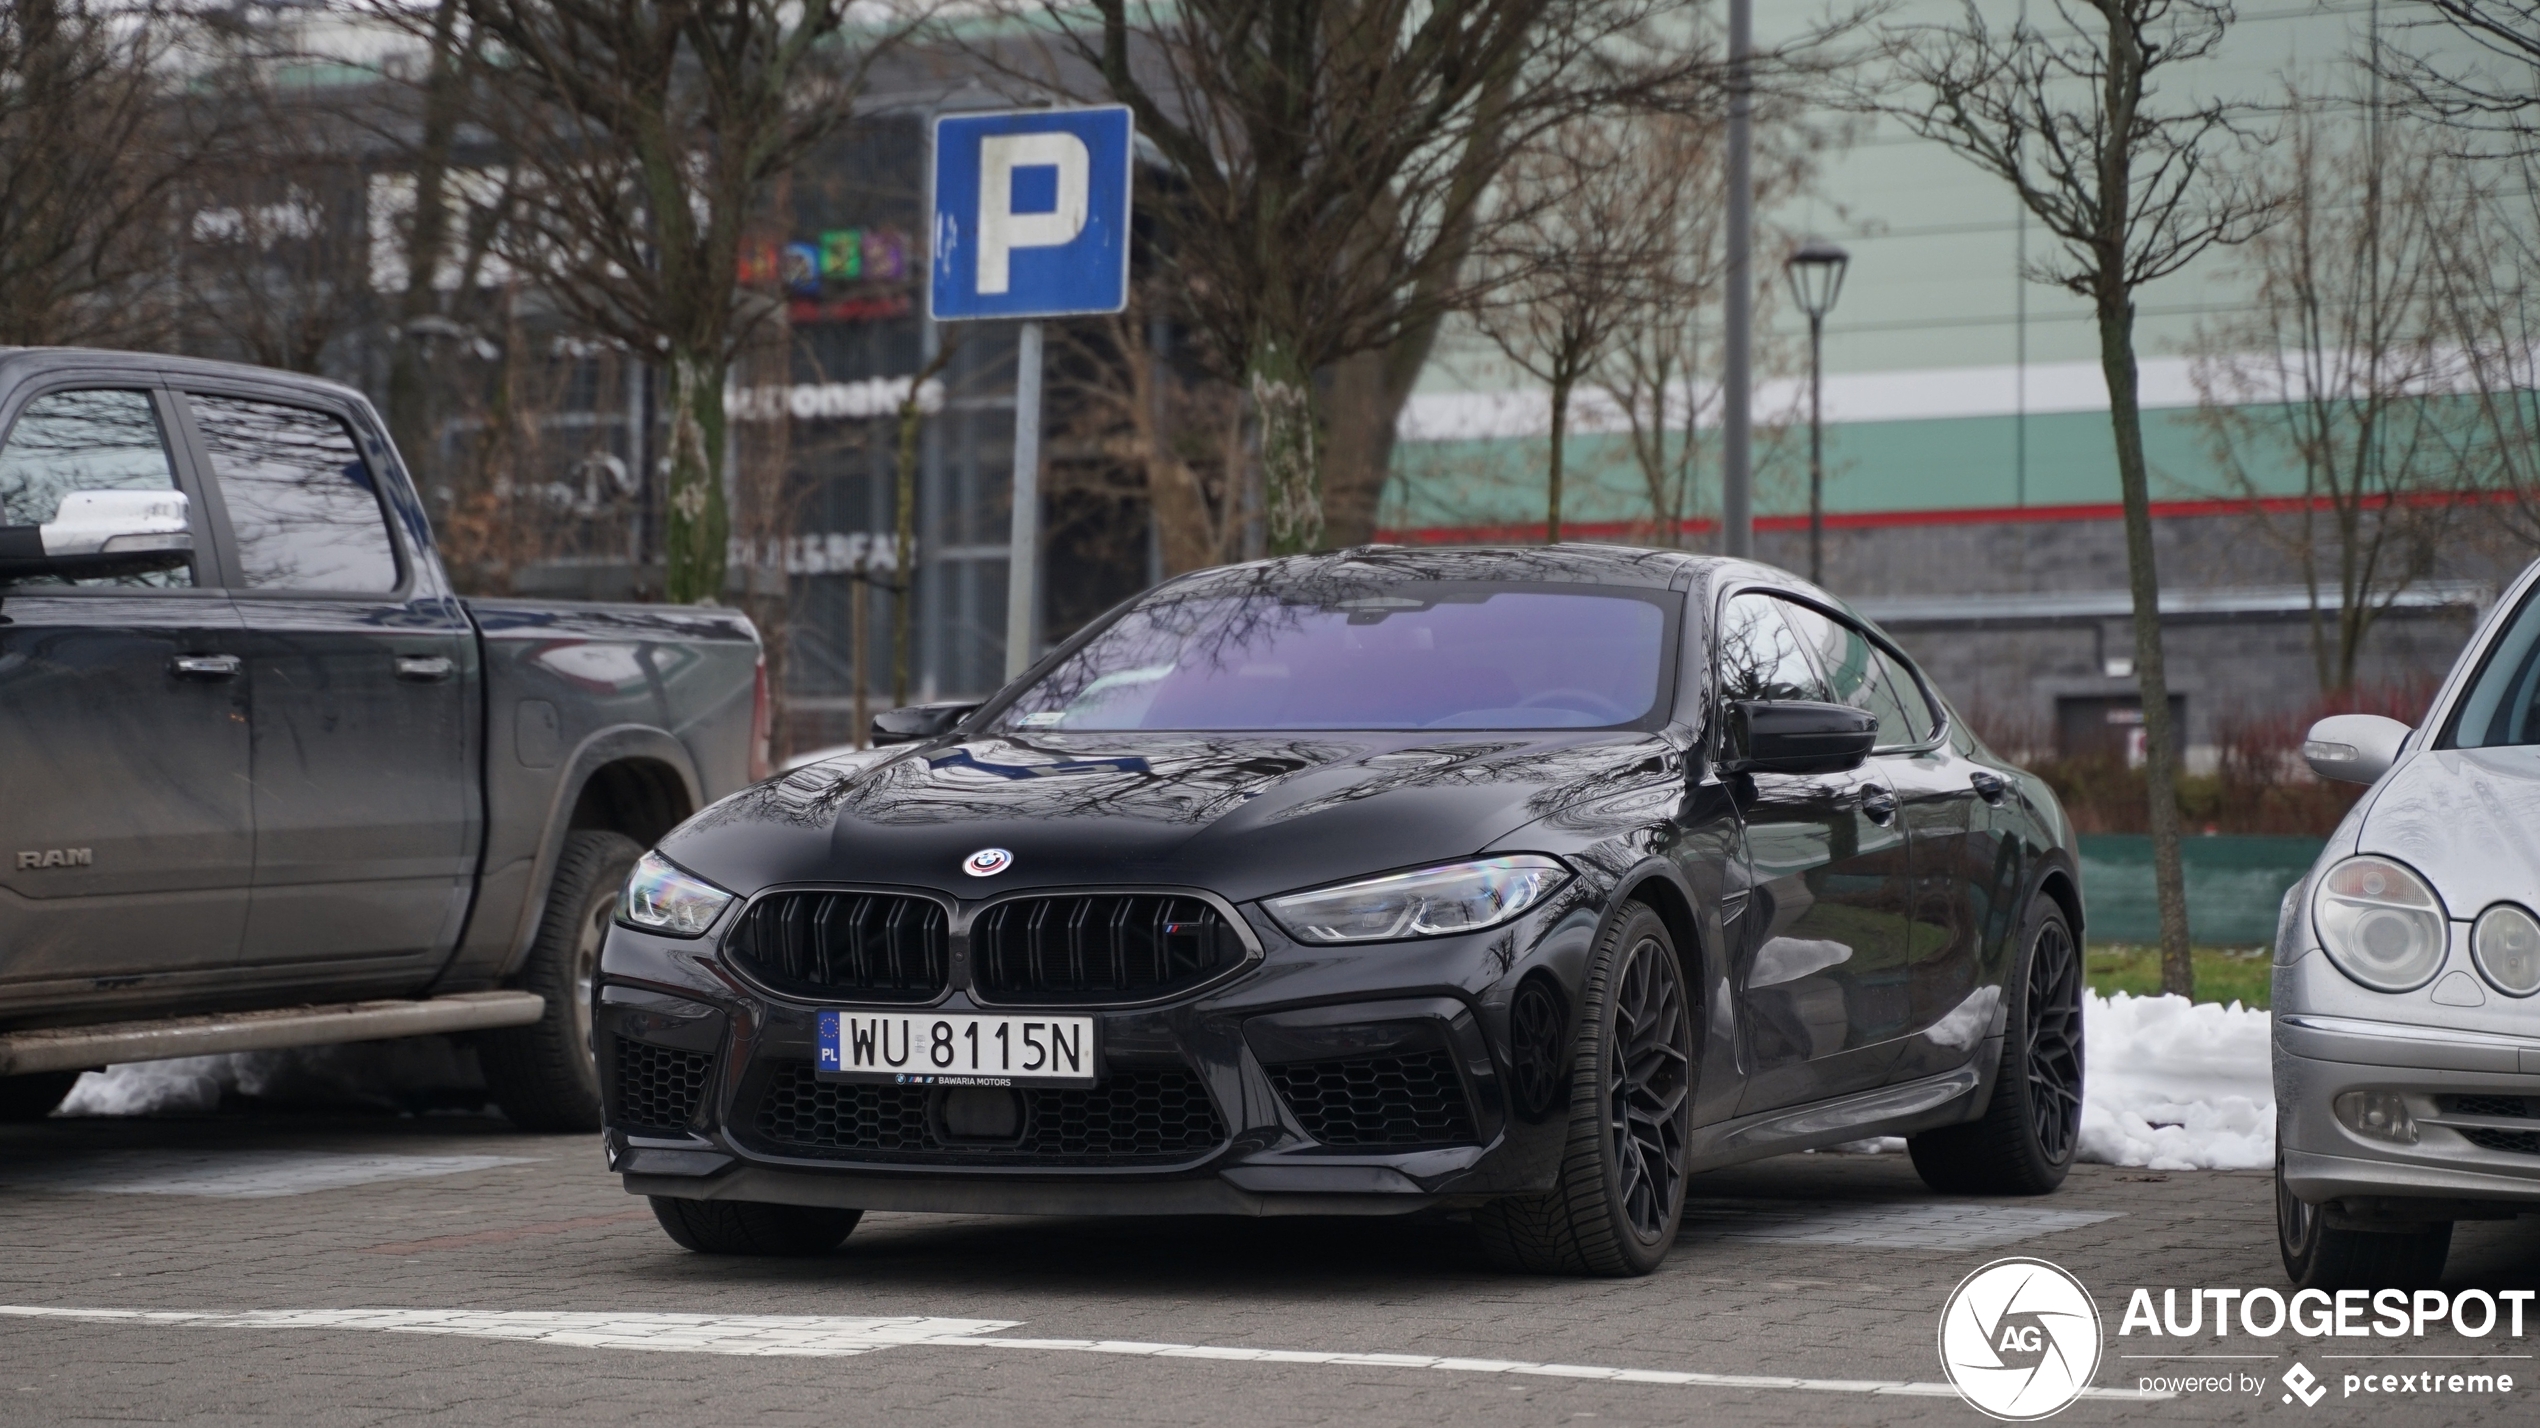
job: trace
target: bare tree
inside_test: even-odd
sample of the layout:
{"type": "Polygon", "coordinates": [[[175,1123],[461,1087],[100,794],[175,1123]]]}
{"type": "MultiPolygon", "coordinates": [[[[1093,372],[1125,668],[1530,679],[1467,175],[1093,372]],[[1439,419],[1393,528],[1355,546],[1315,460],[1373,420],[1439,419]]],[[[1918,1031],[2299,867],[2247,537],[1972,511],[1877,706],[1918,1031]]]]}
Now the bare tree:
{"type": "Polygon", "coordinates": [[[2540,0],[2420,0],[2420,8],[2434,12],[2416,19],[2413,28],[2466,41],[2440,58],[2403,45],[2377,48],[2371,60],[2379,72],[2399,83],[2420,108],[2453,128],[2524,156],[2540,153],[2540,0]]]}
{"type": "MultiPolygon", "coordinates": [[[[738,270],[743,232],[761,216],[770,182],[846,121],[868,65],[897,31],[849,32],[844,0],[461,0],[466,16],[494,52],[476,116],[496,129],[520,178],[521,205],[501,236],[505,254],[580,322],[660,362],[667,378],[666,591],[673,601],[711,600],[722,590],[730,522],[724,495],[725,383],[735,353],[772,306],[741,291],[738,270]]],[[[436,21],[389,4],[411,26],[436,21]]]]}
{"type": "MultiPolygon", "coordinates": [[[[1706,448],[1701,429],[1717,422],[1723,390],[1701,374],[1718,371],[1724,329],[1725,253],[1725,129],[1718,115],[1678,113],[1636,116],[1637,141],[1631,151],[1646,218],[1664,237],[1643,272],[1641,298],[1629,307],[1594,381],[1620,416],[1650,510],[1651,538],[1660,545],[1677,546],[1699,503],[1706,448]]],[[[1823,153],[1852,137],[1849,123],[1815,115],[1791,93],[1767,93],[1756,106],[1755,206],[1769,212],[1814,184],[1823,153]]],[[[1780,287],[1769,283],[1758,290],[1756,370],[1772,374],[1791,369],[1799,350],[1768,335],[1780,287]]],[[[1790,236],[1768,233],[1760,245],[1767,251],[1790,236]]],[[[1778,433],[1759,433],[1772,446],[1778,433]]]]}
{"type": "Polygon", "coordinates": [[[1671,215],[1649,187],[1648,135],[1626,115],[1577,119],[1547,131],[1510,160],[1493,192],[1517,211],[1508,222],[1485,224],[1474,261],[1489,295],[1477,304],[1474,323],[1509,361],[1547,387],[1550,405],[1546,485],[1546,543],[1561,541],[1566,451],[1573,392],[1603,365],[1634,310],[1646,301],[1673,238],[1671,215]]]}
{"type": "Polygon", "coordinates": [[[0,344],[147,344],[166,310],[137,289],[164,263],[174,187],[219,136],[206,115],[182,102],[171,59],[186,30],[184,17],[161,0],[15,0],[0,8],[0,344]]]}
{"type": "MultiPolygon", "coordinates": [[[[1055,52],[1027,77],[1061,91],[1103,94],[1128,105],[1172,171],[1176,192],[1154,206],[1164,233],[1160,258],[1180,283],[1199,331],[1251,403],[1269,548],[1283,553],[1317,547],[1326,533],[1321,382],[1349,359],[1382,352],[1374,410],[1357,414],[1356,428],[1389,428],[1442,315],[1468,306],[1472,284],[1464,269],[1487,193],[1509,157],[1554,123],[1602,105],[1653,101],[1711,85],[1714,67],[1703,53],[1655,43],[1658,27],[1682,16],[1673,0],[1479,0],[1443,7],[1398,0],[1204,0],[1164,7],[1095,0],[1091,13],[1050,0],[1018,0],[1043,18],[1055,52]]],[[[1363,400],[1362,368],[1349,378],[1363,400]]]]}
{"type": "Polygon", "coordinates": [[[2430,573],[2458,506],[2452,497],[2473,478],[2458,458],[2451,414],[2436,402],[2461,365],[2445,330],[2443,302],[2458,233],[2472,215],[2457,163],[2419,135],[2376,126],[2341,143],[2346,117],[2297,98],[2263,179],[2281,204],[2282,220],[2244,248],[2241,274],[2252,283],[2252,302],[2201,326],[2194,345],[2201,421],[2227,479],[2252,498],[2280,492],[2278,473],[2290,467],[2302,479],[2296,508],[2255,517],[2302,571],[2310,595],[2312,651],[2322,694],[2348,692],[2371,627],[2410,584],[2430,573]]]}
{"type": "Polygon", "coordinates": [[[2146,733],[2149,816],[2162,934],[2163,988],[2190,995],[2194,980],[2179,850],[2177,730],[2172,726],[2161,634],[2134,332],[2137,293],[2215,247],[2244,241],[2263,226],[2269,203],[2242,171],[2253,111],[2241,103],[2186,94],[2194,66],[2214,55],[2236,18],[2229,0],[2055,0],[2051,25],[2023,16],[2000,30],[1971,2],[1954,22],[1893,29],[1904,93],[1874,101],[1903,124],[2007,182],[2058,245],[2030,265],[2030,278],[2057,284],[2091,301],[2097,327],[2123,503],[2139,687],[2146,733]]]}
{"type": "Polygon", "coordinates": [[[1051,471],[1052,490],[1073,489],[1141,496],[1152,513],[1160,566],[1170,576],[1235,559],[1242,532],[1242,411],[1235,388],[1221,376],[1160,351],[1151,315],[1166,302],[1163,283],[1141,283],[1124,313],[1065,325],[1057,331],[1051,385],[1055,443],[1070,454],[1051,471]]]}

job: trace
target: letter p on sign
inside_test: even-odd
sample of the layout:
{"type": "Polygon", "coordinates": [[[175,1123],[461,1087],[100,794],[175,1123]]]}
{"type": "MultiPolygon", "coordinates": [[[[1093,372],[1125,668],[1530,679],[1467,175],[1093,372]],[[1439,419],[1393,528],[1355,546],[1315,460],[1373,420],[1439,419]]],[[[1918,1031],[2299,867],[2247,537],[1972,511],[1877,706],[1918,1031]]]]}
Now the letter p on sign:
{"type": "Polygon", "coordinates": [[[1011,287],[1010,256],[1014,249],[1059,247],[1071,242],[1086,228],[1090,155],[1083,140],[1067,132],[983,136],[980,143],[976,291],[982,295],[1007,294],[1011,287]],[[1016,170],[1046,166],[1055,169],[1055,206],[1045,212],[1016,212],[1013,207],[1016,170]]]}
{"type": "Polygon", "coordinates": [[[943,115],[935,121],[928,312],[938,321],[998,318],[1023,319],[1118,312],[1126,302],[1133,137],[1132,117],[1124,106],[943,115]]]}

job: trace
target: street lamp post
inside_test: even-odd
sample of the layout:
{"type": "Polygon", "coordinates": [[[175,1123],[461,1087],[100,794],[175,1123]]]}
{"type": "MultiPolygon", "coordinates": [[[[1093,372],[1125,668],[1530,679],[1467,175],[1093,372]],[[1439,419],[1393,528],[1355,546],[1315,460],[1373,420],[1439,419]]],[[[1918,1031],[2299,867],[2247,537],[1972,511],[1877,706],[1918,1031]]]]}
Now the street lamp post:
{"type": "Polygon", "coordinates": [[[1842,247],[1814,238],[1792,255],[1786,267],[1794,297],[1809,321],[1811,370],[1810,439],[1809,580],[1823,583],[1822,337],[1824,320],[1838,299],[1850,257],[1842,247]]]}

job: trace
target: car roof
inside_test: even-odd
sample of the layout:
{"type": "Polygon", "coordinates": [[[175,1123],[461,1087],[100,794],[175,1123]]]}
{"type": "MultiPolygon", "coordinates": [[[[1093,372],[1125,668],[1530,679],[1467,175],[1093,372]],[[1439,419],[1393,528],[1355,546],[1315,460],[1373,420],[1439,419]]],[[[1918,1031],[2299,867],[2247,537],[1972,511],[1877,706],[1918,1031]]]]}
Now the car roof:
{"type": "Polygon", "coordinates": [[[1780,572],[1747,562],[1677,550],[1612,545],[1568,543],[1550,546],[1452,547],[1360,546],[1338,551],[1268,559],[1202,572],[1174,585],[1184,593],[1213,593],[1335,580],[1371,584],[1443,582],[1572,583],[1659,589],[1684,589],[1706,572],[1716,578],[1736,574],[1787,580],[1780,572]]]}
{"type": "Polygon", "coordinates": [[[0,347],[0,385],[56,369],[124,369],[177,377],[185,376],[285,384],[359,403],[367,401],[358,390],[321,377],[258,365],[129,350],[71,347],[0,347]]]}

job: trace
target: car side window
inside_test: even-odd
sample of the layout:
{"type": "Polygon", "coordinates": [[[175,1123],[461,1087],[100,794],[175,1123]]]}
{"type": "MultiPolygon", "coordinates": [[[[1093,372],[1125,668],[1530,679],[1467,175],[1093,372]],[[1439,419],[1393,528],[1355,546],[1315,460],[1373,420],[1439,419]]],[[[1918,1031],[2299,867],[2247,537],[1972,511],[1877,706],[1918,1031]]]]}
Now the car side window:
{"type": "Polygon", "coordinates": [[[1931,739],[1940,727],[1940,720],[1911,668],[1892,656],[1882,654],[1882,662],[1886,668],[1895,695],[1903,711],[1910,737],[1908,742],[1919,744],[1931,739]]]}
{"type": "Polygon", "coordinates": [[[1722,700],[1801,701],[1827,701],[1829,695],[1785,615],[1793,607],[1767,596],[1749,591],[1730,598],[1723,610],[1718,633],[1718,665],[1722,700]]]}
{"type": "MultiPolygon", "coordinates": [[[[0,448],[0,525],[39,526],[56,520],[66,499],[85,492],[176,490],[178,484],[153,402],[146,391],[116,389],[57,391],[33,399],[20,413],[0,448]]],[[[195,585],[191,564],[172,569],[129,575],[75,578],[28,577],[17,584],[175,588],[195,585]]]]}
{"type": "Polygon", "coordinates": [[[1931,726],[1927,708],[1919,725],[1909,716],[1908,707],[1898,695],[1888,661],[1863,631],[1809,607],[1786,602],[1786,613],[1802,644],[1814,655],[1831,692],[1832,701],[1864,710],[1876,716],[1879,726],[1877,745],[1882,748],[1914,745],[1929,737],[1931,726]]]}
{"type": "Polygon", "coordinates": [[[321,592],[385,592],[399,584],[397,562],[374,476],[343,419],[325,412],[263,401],[189,393],[188,397],[227,510],[243,582],[251,588],[321,592]]]}

